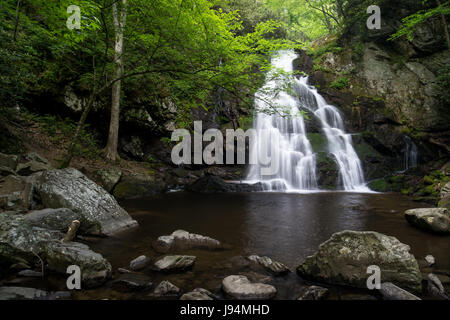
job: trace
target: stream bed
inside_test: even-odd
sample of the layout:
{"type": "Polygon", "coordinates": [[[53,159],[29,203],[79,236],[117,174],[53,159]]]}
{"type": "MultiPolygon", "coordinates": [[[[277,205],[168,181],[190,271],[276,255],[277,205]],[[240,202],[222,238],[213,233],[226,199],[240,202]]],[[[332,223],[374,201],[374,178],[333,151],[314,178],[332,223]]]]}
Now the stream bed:
{"type": "MultiPolygon", "coordinates": [[[[309,284],[296,275],[295,268],[309,255],[313,254],[321,243],[330,238],[333,233],[345,230],[366,231],[375,231],[398,238],[402,242],[408,244],[417,260],[422,260],[429,253],[436,258],[438,269],[450,270],[450,243],[446,237],[429,234],[410,226],[404,218],[403,214],[406,209],[430,206],[425,204],[414,202],[409,198],[398,194],[364,194],[341,192],[324,192],[305,194],[273,193],[221,194],[209,195],[177,192],[150,198],[126,201],[120,203],[139,223],[139,227],[99,241],[90,245],[92,249],[104,255],[111,262],[114,271],[121,267],[127,268],[130,261],[143,254],[153,259],[163,256],[152,249],[152,242],[160,236],[169,234],[179,229],[212,237],[230,246],[227,250],[216,251],[188,250],[176,253],[194,255],[198,258],[193,269],[187,272],[176,274],[163,274],[149,270],[143,272],[150,276],[154,285],[163,280],[168,280],[181,288],[186,292],[198,287],[207,289],[221,296],[221,282],[223,277],[240,272],[243,260],[235,257],[255,254],[270,257],[287,265],[293,272],[286,276],[275,278],[273,283],[278,289],[277,299],[296,299],[303,287],[309,284]]],[[[98,289],[79,292],[75,298],[110,299],[148,299],[148,293],[118,293],[106,287],[98,289]]],[[[367,291],[347,288],[330,287],[330,299],[371,298],[367,291]]]]}

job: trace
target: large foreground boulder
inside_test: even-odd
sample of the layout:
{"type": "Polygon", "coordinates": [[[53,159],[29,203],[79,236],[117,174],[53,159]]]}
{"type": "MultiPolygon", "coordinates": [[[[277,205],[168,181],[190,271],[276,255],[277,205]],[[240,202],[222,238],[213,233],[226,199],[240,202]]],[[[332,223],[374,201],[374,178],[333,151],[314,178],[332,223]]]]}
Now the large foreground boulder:
{"type": "Polygon", "coordinates": [[[16,264],[26,264],[29,266],[36,266],[40,265],[39,257],[43,260],[49,270],[65,274],[69,266],[74,265],[79,266],[81,270],[81,279],[84,286],[89,287],[93,287],[102,284],[110,277],[112,268],[108,261],[99,254],[94,252],[87,246],[81,243],[71,242],[64,243],[60,241],[65,235],[59,231],[46,229],[34,226],[27,222],[24,216],[11,213],[2,213],[0,216],[0,264],[8,266],[16,264]]]}
{"type": "Polygon", "coordinates": [[[109,235],[131,227],[137,226],[137,222],[131,218],[128,214],[106,190],[96,184],[76,169],[70,168],[60,170],[51,170],[43,172],[37,179],[36,190],[46,208],[68,208],[82,215],[89,223],[95,226],[89,229],[90,233],[96,235],[109,235]]]}
{"type": "Polygon", "coordinates": [[[95,227],[97,225],[90,223],[79,213],[74,212],[70,209],[64,208],[58,209],[50,209],[38,210],[30,212],[24,216],[25,220],[31,225],[43,228],[53,230],[57,230],[66,233],[69,227],[74,220],[77,220],[81,222],[80,227],[77,232],[80,234],[87,233],[90,229],[95,227]]]}
{"type": "Polygon", "coordinates": [[[418,264],[413,255],[409,253],[410,247],[402,243],[395,238],[375,232],[345,231],[333,234],[331,238],[319,246],[318,252],[307,258],[297,269],[298,274],[304,278],[331,284],[345,285],[363,288],[367,288],[367,280],[369,276],[367,272],[369,266],[375,265],[380,268],[382,282],[391,282],[403,288],[417,292],[421,290],[421,275],[418,264]]]}
{"type": "Polygon", "coordinates": [[[441,234],[450,233],[450,211],[445,208],[423,208],[419,209],[413,209],[405,211],[405,217],[408,222],[413,226],[419,228],[423,230],[441,234]]]}
{"type": "Polygon", "coordinates": [[[271,285],[259,283],[251,283],[247,277],[240,275],[232,275],[225,278],[222,282],[222,287],[225,293],[235,299],[244,300],[266,300],[271,299],[276,296],[277,291],[275,287],[271,285]]]}

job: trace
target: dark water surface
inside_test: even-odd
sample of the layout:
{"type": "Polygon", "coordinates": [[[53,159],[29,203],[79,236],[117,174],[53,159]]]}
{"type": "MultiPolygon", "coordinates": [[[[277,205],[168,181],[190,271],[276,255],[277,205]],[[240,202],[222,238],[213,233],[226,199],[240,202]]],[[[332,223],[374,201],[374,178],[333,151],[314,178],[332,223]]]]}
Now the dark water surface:
{"type": "MultiPolygon", "coordinates": [[[[220,194],[208,195],[179,192],[171,193],[157,197],[121,202],[122,206],[139,222],[139,227],[91,245],[92,249],[101,253],[112,263],[114,269],[128,266],[129,261],[144,253],[154,259],[161,256],[152,250],[151,244],[158,236],[170,234],[178,229],[213,237],[231,246],[231,250],[219,251],[208,251],[192,250],[179,253],[197,255],[197,261],[193,270],[186,273],[174,275],[163,275],[148,271],[156,284],[161,280],[167,279],[186,290],[202,287],[220,293],[221,280],[226,276],[232,274],[236,267],[232,258],[239,255],[245,256],[250,254],[267,255],[293,269],[309,255],[313,254],[321,243],[329,239],[333,233],[345,230],[375,231],[394,236],[411,247],[412,252],[418,260],[429,254],[434,256],[440,269],[450,269],[450,238],[425,233],[410,226],[404,218],[403,214],[406,209],[430,206],[412,201],[408,198],[398,194],[358,194],[338,192],[303,194],[265,193],[231,194],[220,194]]],[[[295,298],[304,283],[293,272],[291,275],[277,279],[275,284],[279,291],[278,298],[295,298]]]]}

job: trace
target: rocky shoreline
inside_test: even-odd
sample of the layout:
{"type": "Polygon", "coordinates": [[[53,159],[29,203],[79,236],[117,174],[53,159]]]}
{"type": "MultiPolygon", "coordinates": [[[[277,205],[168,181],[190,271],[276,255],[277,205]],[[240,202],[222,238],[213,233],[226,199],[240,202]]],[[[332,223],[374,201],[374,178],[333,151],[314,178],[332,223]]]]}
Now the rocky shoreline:
{"type": "MultiPolygon", "coordinates": [[[[67,277],[67,268],[72,265],[80,266],[82,287],[87,289],[103,287],[122,292],[139,292],[149,299],[209,300],[214,299],[277,299],[277,289],[274,279],[281,279],[292,272],[287,266],[266,256],[250,255],[246,257],[236,257],[229,275],[223,278],[220,292],[211,292],[201,287],[187,292],[166,280],[156,284],[149,275],[148,270],[162,274],[181,274],[195,268],[198,257],[184,253],[191,250],[212,251],[229,249],[228,245],[211,237],[178,230],[169,235],[162,235],[150,245],[158,254],[157,259],[141,256],[131,261],[129,267],[116,269],[101,254],[93,251],[85,243],[98,237],[108,237],[127,229],[138,227],[138,223],[117,203],[117,192],[125,198],[141,197],[166,190],[149,178],[137,175],[122,176],[121,170],[112,168],[99,171],[96,177],[101,186],[74,168],[54,169],[48,161],[37,154],[28,154],[22,157],[0,154],[0,264],[3,276],[15,275],[19,278],[45,278],[49,273],[67,277]],[[63,241],[73,220],[80,222],[76,237],[70,241],[63,241]]],[[[375,265],[380,268],[382,285],[375,293],[367,291],[372,298],[388,300],[414,300],[424,296],[439,299],[448,299],[450,271],[435,269],[433,256],[418,260],[410,253],[410,247],[395,238],[375,232],[344,231],[335,234],[320,246],[317,252],[297,267],[297,274],[308,283],[298,295],[298,300],[318,300],[327,298],[329,290],[334,286],[352,287],[366,290],[367,267],[375,265]]],[[[198,193],[248,192],[261,191],[260,186],[231,183],[210,172],[205,172],[199,177],[181,174],[183,182],[190,182],[185,190],[198,193]]],[[[405,218],[413,226],[428,232],[445,234],[450,232],[450,214],[446,207],[436,208],[414,209],[405,212],[405,218]]],[[[53,292],[13,285],[0,277],[0,299],[22,299],[41,300],[70,299],[72,295],[67,289],[53,292]]],[[[449,196],[447,184],[442,190],[441,198],[444,204],[449,196]]]]}

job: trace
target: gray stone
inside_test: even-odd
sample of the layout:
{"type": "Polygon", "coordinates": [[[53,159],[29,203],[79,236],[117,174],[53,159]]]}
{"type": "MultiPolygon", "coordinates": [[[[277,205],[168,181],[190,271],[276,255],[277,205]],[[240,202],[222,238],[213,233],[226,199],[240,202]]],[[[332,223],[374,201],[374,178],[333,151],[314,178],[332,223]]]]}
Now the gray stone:
{"type": "Polygon", "coordinates": [[[120,291],[124,291],[126,292],[144,290],[150,288],[152,285],[150,277],[142,274],[129,273],[120,275],[117,279],[112,282],[113,289],[120,291]]]}
{"type": "Polygon", "coordinates": [[[279,262],[275,261],[270,258],[265,256],[261,257],[256,255],[252,255],[248,257],[249,260],[260,265],[266,269],[268,271],[274,274],[275,275],[283,275],[290,272],[289,268],[283,264],[279,262]]]}
{"type": "Polygon", "coordinates": [[[34,181],[32,178],[28,178],[11,175],[0,179],[0,207],[5,209],[17,207],[18,208],[28,209],[33,207],[34,205],[33,199],[34,181]]]}
{"type": "Polygon", "coordinates": [[[421,299],[405,290],[389,282],[386,282],[381,284],[381,288],[379,290],[385,300],[421,300],[421,299]]]}
{"type": "Polygon", "coordinates": [[[19,159],[18,160],[18,156],[14,155],[9,155],[1,153],[0,154],[0,167],[4,167],[10,170],[15,171],[17,167],[19,159]]]}
{"type": "Polygon", "coordinates": [[[321,287],[317,286],[311,286],[306,289],[298,299],[299,300],[322,300],[326,298],[329,292],[330,291],[326,288],[321,287]]]}
{"type": "Polygon", "coordinates": [[[433,295],[438,297],[442,297],[446,298],[444,286],[440,280],[435,274],[431,273],[427,275],[427,288],[429,293],[433,295]]]}
{"type": "Polygon", "coordinates": [[[152,295],[157,297],[172,296],[177,296],[181,293],[181,289],[176,286],[170,282],[165,280],[164,280],[157,286],[152,294],[152,295]]]}
{"type": "Polygon", "coordinates": [[[244,300],[266,300],[274,298],[277,292],[276,288],[271,285],[259,283],[251,283],[247,277],[240,275],[231,275],[222,280],[222,287],[225,293],[235,299],[244,300]]]}
{"type": "Polygon", "coordinates": [[[51,292],[47,292],[42,290],[32,288],[22,287],[15,287],[0,287],[0,300],[53,300],[68,299],[71,297],[71,293],[66,291],[51,292]]]}
{"type": "Polygon", "coordinates": [[[108,261],[101,255],[89,249],[89,247],[83,244],[74,242],[64,243],[58,241],[54,241],[47,244],[44,248],[43,252],[49,269],[65,274],[68,266],[73,265],[79,266],[81,270],[81,280],[84,287],[96,287],[106,282],[111,276],[112,267],[108,261]]]}
{"type": "Polygon", "coordinates": [[[33,211],[25,215],[25,220],[31,225],[47,229],[56,230],[66,233],[70,225],[74,220],[78,220],[81,222],[79,230],[80,234],[88,232],[90,229],[95,227],[95,224],[90,223],[84,219],[82,215],[71,210],[66,208],[62,208],[58,209],[48,209],[33,211]]]}
{"type": "Polygon", "coordinates": [[[138,257],[130,262],[130,269],[134,271],[142,270],[143,269],[150,264],[150,259],[144,255],[142,255],[138,257]]]}
{"type": "Polygon", "coordinates": [[[45,206],[49,208],[69,208],[85,217],[83,218],[97,227],[89,229],[89,233],[97,235],[101,234],[110,235],[128,228],[137,226],[137,222],[131,218],[125,210],[121,208],[115,199],[102,188],[90,180],[78,170],[71,168],[60,170],[50,170],[43,173],[38,177],[36,185],[36,190],[45,206]]]}
{"type": "Polygon", "coordinates": [[[33,174],[34,173],[54,169],[49,161],[38,154],[36,153],[30,153],[26,155],[22,158],[27,162],[23,163],[19,163],[17,166],[16,171],[19,175],[24,176],[28,176],[33,174]]]}
{"type": "Polygon", "coordinates": [[[133,199],[145,197],[163,193],[167,190],[167,185],[163,181],[159,180],[152,176],[140,174],[133,174],[131,175],[125,175],[116,186],[113,191],[114,197],[118,199],[133,199]]]}
{"type": "Polygon", "coordinates": [[[35,278],[41,277],[43,276],[42,272],[39,272],[28,269],[27,269],[19,272],[18,275],[24,277],[37,277],[35,278]]]}
{"type": "Polygon", "coordinates": [[[428,266],[433,266],[435,263],[435,258],[431,255],[427,255],[425,258],[426,263],[427,261],[428,266]]]}
{"type": "Polygon", "coordinates": [[[333,234],[331,238],[319,246],[318,252],[308,258],[297,269],[298,274],[304,278],[331,284],[345,285],[363,288],[367,288],[367,268],[372,265],[377,265],[381,270],[382,281],[395,283],[407,289],[417,292],[421,292],[421,275],[418,264],[413,255],[409,253],[410,247],[402,243],[395,238],[375,232],[345,231],[333,234]]]}
{"type": "Polygon", "coordinates": [[[183,271],[190,268],[194,265],[196,258],[195,256],[175,255],[171,256],[166,256],[163,258],[157,261],[154,265],[157,271],[183,271]]]}
{"type": "Polygon", "coordinates": [[[101,169],[95,172],[95,176],[96,176],[99,183],[104,189],[110,193],[112,193],[113,190],[120,180],[122,176],[122,172],[119,168],[115,167],[111,167],[109,168],[101,169]]]}
{"type": "Polygon", "coordinates": [[[214,296],[212,293],[205,289],[199,288],[197,288],[192,291],[182,295],[180,298],[180,300],[194,300],[203,301],[210,300],[214,300],[214,296]]]}
{"type": "Polygon", "coordinates": [[[222,249],[223,247],[220,241],[209,237],[187,232],[183,230],[177,230],[169,236],[162,236],[157,239],[154,245],[154,247],[158,252],[165,253],[173,249],[185,250],[190,249],[222,249]]]}
{"type": "Polygon", "coordinates": [[[445,234],[443,233],[450,233],[450,211],[445,208],[422,208],[420,209],[413,209],[405,211],[405,217],[408,222],[413,226],[429,232],[445,234]]]}

